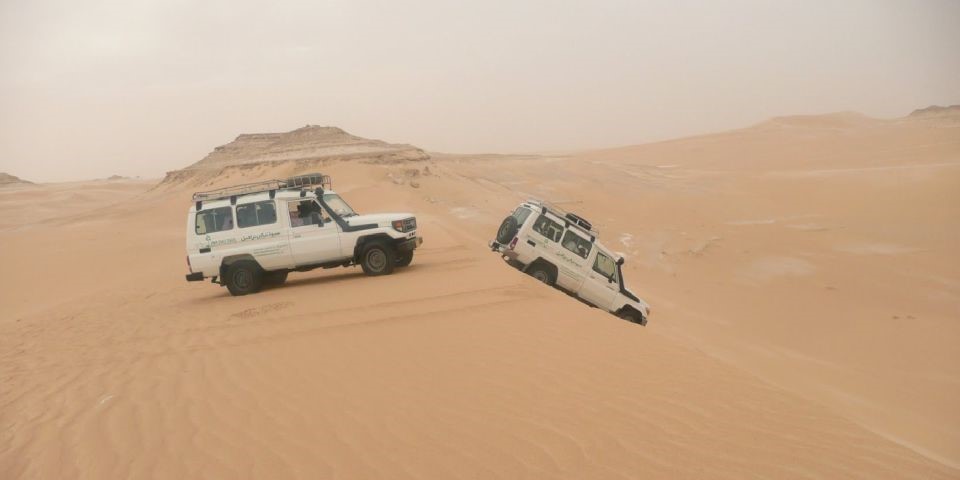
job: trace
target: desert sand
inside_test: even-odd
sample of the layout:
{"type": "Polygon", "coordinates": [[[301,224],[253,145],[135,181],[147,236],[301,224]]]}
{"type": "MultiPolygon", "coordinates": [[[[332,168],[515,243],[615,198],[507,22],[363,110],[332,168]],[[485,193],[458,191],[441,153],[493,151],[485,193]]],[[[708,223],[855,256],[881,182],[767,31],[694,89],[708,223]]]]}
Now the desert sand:
{"type": "Polygon", "coordinates": [[[367,140],[328,127],[307,127],[285,134],[242,135],[196,163],[156,181],[122,180],[0,187],[0,447],[0,478],[924,478],[960,478],[960,253],[960,112],[948,108],[885,121],[851,113],[773,119],[750,128],[650,144],[560,155],[452,155],[367,140]],[[193,190],[314,171],[332,174],[335,188],[359,211],[416,211],[425,241],[411,266],[386,277],[366,277],[356,268],[293,273],[285,286],[234,298],[221,286],[184,282],[184,221],[193,190]],[[627,284],[653,307],[646,329],[588,307],[511,269],[485,247],[501,219],[528,195],[547,198],[594,221],[605,244],[624,253],[627,284]]]}

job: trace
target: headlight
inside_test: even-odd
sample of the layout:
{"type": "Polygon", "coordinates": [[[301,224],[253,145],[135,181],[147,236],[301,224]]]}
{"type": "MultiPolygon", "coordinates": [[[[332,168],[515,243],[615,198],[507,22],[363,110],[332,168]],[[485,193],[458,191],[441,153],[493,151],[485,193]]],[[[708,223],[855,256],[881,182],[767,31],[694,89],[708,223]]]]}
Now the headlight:
{"type": "Polygon", "coordinates": [[[415,217],[411,217],[401,220],[395,220],[391,222],[392,227],[397,231],[403,233],[410,232],[416,230],[416,226],[417,226],[415,217]]]}

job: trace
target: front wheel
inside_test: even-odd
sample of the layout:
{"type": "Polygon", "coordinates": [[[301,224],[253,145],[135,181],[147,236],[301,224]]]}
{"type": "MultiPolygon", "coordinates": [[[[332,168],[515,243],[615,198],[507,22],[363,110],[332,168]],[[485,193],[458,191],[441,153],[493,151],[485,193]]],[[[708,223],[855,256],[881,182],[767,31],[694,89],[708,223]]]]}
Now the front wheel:
{"type": "Polygon", "coordinates": [[[647,322],[646,318],[638,312],[631,310],[626,310],[619,313],[618,317],[628,321],[632,323],[638,324],[642,326],[646,326],[647,322]]]}
{"type": "Polygon", "coordinates": [[[263,272],[255,262],[249,261],[239,261],[228,266],[224,280],[231,295],[240,296],[258,292],[261,289],[263,280],[263,272]]]}
{"type": "Polygon", "coordinates": [[[412,251],[399,253],[398,252],[396,260],[396,266],[400,267],[404,267],[409,266],[413,259],[414,253],[413,249],[412,251]]]}
{"type": "Polygon", "coordinates": [[[365,274],[373,276],[382,275],[386,275],[392,273],[397,261],[394,249],[381,242],[375,242],[365,247],[360,256],[360,264],[365,274]]]}

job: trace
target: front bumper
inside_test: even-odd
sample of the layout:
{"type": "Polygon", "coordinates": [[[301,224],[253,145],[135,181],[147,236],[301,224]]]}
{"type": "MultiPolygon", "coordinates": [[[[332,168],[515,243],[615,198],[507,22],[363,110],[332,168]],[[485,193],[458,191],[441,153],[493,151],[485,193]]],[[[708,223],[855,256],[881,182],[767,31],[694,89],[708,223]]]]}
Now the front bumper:
{"type": "Polygon", "coordinates": [[[202,272],[192,272],[194,273],[187,274],[186,277],[186,281],[190,282],[197,281],[201,281],[205,278],[202,272]]]}
{"type": "Polygon", "coordinates": [[[423,238],[418,236],[410,239],[403,240],[397,243],[396,249],[401,252],[407,252],[412,251],[419,247],[423,242],[423,238]]]}

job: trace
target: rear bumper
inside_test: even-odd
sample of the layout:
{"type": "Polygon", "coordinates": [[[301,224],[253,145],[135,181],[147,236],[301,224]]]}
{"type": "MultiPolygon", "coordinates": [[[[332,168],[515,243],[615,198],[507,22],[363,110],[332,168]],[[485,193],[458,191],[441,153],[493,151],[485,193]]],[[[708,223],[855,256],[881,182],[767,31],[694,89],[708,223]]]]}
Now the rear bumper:
{"type": "Polygon", "coordinates": [[[498,242],[494,240],[489,242],[488,245],[490,247],[491,251],[499,253],[503,258],[506,261],[512,265],[517,266],[519,265],[518,256],[517,252],[498,242]]]}
{"type": "Polygon", "coordinates": [[[195,272],[186,275],[186,281],[190,282],[197,281],[201,281],[205,278],[202,272],[195,272]]]}
{"type": "Polygon", "coordinates": [[[401,252],[406,252],[413,251],[421,245],[423,241],[422,237],[417,237],[408,239],[401,241],[396,244],[396,249],[401,252]]]}

